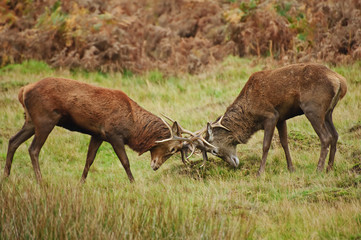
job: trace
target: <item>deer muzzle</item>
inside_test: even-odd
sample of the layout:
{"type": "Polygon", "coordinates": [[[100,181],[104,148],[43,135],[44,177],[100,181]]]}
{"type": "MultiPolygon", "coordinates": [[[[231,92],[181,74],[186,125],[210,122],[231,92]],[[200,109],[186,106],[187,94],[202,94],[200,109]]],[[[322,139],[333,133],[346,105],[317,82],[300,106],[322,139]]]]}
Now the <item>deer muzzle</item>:
{"type": "Polygon", "coordinates": [[[237,167],[239,166],[239,160],[237,156],[231,156],[225,160],[231,165],[236,168],[237,167]]]}
{"type": "Polygon", "coordinates": [[[154,171],[157,171],[155,170],[159,169],[160,166],[157,162],[158,159],[155,159],[151,161],[151,166],[154,171]]]}

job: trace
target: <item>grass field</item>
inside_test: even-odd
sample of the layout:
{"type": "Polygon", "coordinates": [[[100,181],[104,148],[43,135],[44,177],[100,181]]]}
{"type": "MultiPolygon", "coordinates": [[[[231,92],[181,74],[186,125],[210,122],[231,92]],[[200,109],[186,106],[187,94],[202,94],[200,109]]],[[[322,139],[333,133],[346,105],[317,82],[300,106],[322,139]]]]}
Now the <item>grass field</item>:
{"type": "MultiPolygon", "coordinates": [[[[304,116],[288,120],[289,142],[296,173],[290,174],[287,170],[286,161],[276,132],[268,158],[264,176],[257,178],[256,173],[260,164],[263,132],[256,133],[246,145],[239,145],[237,149],[240,160],[239,168],[233,169],[219,159],[211,156],[205,167],[200,168],[201,156],[192,157],[195,166],[183,165],[179,155],[174,155],[156,173],[151,169],[149,152],[139,156],[131,150],[127,149],[135,184],[130,184],[123,168],[109,144],[103,143],[88,176],[86,184],[80,186],[79,182],[84,166],[89,136],[57,128],[51,133],[40,154],[40,164],[43,177],[43,185],[37,185],[27,149],[31,140],[21,145],[15,155],[10,178],[0,181],[0,239],[361,239],[361,166],[357,167],[361,160],[361,62],[352,65],[332,68],[348,79],[348,93],[339,103],[334,112],[334,122],[340,136],[334,172],[317,174],[316,169],[320,148],[318,137],[304,116]]],[[[184,75],[177,77],[167,77],[156,71],[150,72],[143,76],[137,76],[128,72],[124,75],[118,74],[89,73],[81,71],[53,70],[43,63],[31,61],[18,65],[10,65],[0,70],[0,178],[4,167],[8,141],[23,125],[23,110],[17,99],[17,94],[20,87],[48,76],[56,76],[70,78],[100,86],[121,89],[146,109],[158,115],[164,113],[180,122],[185,128],[196,130],[223,113],[228,105],[235,99],[251,73],[263,68],[265,63],[254,64],[252,60],[230,57],[212,70],[197,76],[184,75]]]]}

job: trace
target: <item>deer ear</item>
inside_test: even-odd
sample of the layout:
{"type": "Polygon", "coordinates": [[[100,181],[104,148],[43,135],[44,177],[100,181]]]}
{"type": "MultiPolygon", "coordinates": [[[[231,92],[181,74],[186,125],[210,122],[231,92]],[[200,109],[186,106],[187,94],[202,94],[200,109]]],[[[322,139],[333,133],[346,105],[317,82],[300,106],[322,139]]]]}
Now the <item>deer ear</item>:
{"type": "Polygon", "coordinates": [[[213,137],[213,130],[211,125],[208,121],[207,125],[206,136],[206,140],[208,141],[212,141],[213,137]]]}
{"type": "Polygon", "coordinates": [[[178,136],[182,135],[180,133],[180,128],[177,122],[178,121],[174,121],[173,125],[172,126],[172,131],[174,135],[178,136]]]}

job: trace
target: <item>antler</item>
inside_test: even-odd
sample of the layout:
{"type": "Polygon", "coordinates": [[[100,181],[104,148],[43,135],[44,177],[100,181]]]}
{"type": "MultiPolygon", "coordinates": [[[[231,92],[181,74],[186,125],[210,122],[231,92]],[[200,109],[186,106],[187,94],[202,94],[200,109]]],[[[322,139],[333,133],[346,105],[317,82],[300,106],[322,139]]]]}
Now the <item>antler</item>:
{"type": "MultiPolygon", "coordinates": [[[[186,155],[183,151],[181,152],[182,158],[182,160],[184,163],[189,160],[189,159],[194,153],[196,149],[196,145],[195,147],[193,143],[198,137],[199,139],[199,136],[196,136],[196,134],[190,131],[185,129],[178,123],[177,123],[179,131],[180,129],[180,134],[187,134],[191,136],[191,138],[185,138],[188,139],[184,141],[190,142],[190,146],[192,150],[190,155],[185,157],[187,159],[184,159],[184,155],[186,155]]],[[[177,121],[175,121],[169,117],[164,114],[160,114],[164,117],[173,123],[177,121]]],[[[164,122],[167,124],[168,128],[170,128],[169,124],[163,119],[162,118],[163,122],[164,122]]]]}
{"type": "MultiPolygon", "coordinates": [[[[186,134],[190,135],[190,138],[184,138],[179,136],[175,136],[169,123],[167,122],[162,118],[160,119],[165,123],[169,130],[171,134],[170,138],[162,140],[156,141],[156,143],[160,143],[170,141],[185,141],[189,143],[190,143],[191,153],[189,156],[186,156],[186,160],[190,160],[189,159],[194,153],[197,147],[201,149],[202,153],[203,153],[204,163],[207,157],[205,153],[206,152],[205,145],[209,147],[216,148],[215,146],[210,143],[202,136],[207,129],[206,127],[198,131],[194,132],[192,132],[183,128],[179,123],[177,123],[180,134],[186,134]],[[199,144],[195,145],[195,141],[199,144]]],[[[222,122],[224,115],[222,115],[217,122],[211,124],[211,127],[216,128],[214,127],[219,127],[224,129],[228,131],[232,131],[225,127],[222,123],[222,122]]],[[[164,117],[173,123],[177,121],[175,121],[169,117],[164,114],[160,114],[164,117]]],[[[182,161],[185,162],[184,156],[185,154],[186,153],[182,152],[182,161]]]]}
{"type": "MultiPolygon", "coordinates": [[[[183,133],[188,134],[192,136],[194,136],[194,133],[190,131],[185,129],[178,123],[177,123],[179,128],[181,132],[181,134],[183,133]]],[[[174,120],[164,114],[160,114],[163,116],[173,123],[175,122],[174,120]]]]}
{"type": "MultiPolygon", "coordinates": [[[[217,148],[215,146],[211,144],[206,140],[204,139],[202,135],[203,135],[207,128],[205,126],[204,128],[192,134],[192,140],[198,139],[202,141],[205,144],[213,148],[217,148]]],[[[232,131],[226,127],[221,123],[223,119],[224,115],[222,115],[217,122],[211,124],[211,126],[212,128],[219,127],[224,129],[228,131],[232,131]]],[[[200,146],[203,147],[205,146],[200,146]]]]}
{"type": "Polygon", "coordinates": [[[211,127],[215,128],[213,127],[219,127],[224,129],[228,131],[232,131],[230,130],[226,127],[224,125],[223,126],[221,122],[223,119],[224,115],[222,115],[216,123],[212,123],[211,126],[211,127]]]}
{"type": "MultiPolygon", "coordinates": [[[[160,119],[165,123],[169,130],[171,134],[170,138],[156,141],[156,143],[160,143],[170,141],[185,141],[193,143],[192,142],[192,140],[188,138],[185,138],[177,136],[174,135],[170,125],[162,118],[160,119]]],[[[179,124],[178,125],[179,127],[179,124]]]]}

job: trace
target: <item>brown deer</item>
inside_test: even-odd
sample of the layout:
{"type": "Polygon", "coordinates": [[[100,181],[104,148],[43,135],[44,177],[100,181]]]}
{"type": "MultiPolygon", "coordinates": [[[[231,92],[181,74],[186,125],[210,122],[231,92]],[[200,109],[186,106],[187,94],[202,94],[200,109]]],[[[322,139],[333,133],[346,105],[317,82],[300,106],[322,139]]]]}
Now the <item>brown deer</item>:
{"type": "Polygon", "coordinates": [[[171,156],[182,149],[184,141],[190,140],[181,137],[180,127],[175,121],[172,128],[162,119],[142,108],[122,91],[98,87],[72,80],[59,78],[47,78],[21,88],[18,97],[25,110],[25,122],[21,130],[9,140],[9,144],[4,171],[4,176],[9,176],[14,153],[21,144],[35,134],[29,149],[29,153],[38,183],[42,178],[38,159],[39,153],[48,136],[55,126],[59,126],[69,130],[91,135],[86,161],[81,181],[84,182],[98,150],[103,141],[110,143],[124,168],[130,181],[134,181],[129,162],[124,146],[127,145],[140,154],[150,150],[151,156],[151,167],[156,170],[171,156]]]}
{"type": "Polygon", "coordinates": [[[333,124],[332,113],[338,101],[344,97],[347,91],[346,79],[340,75],[324,66],[317,64],[295,64],[273,70],[260,71],[252,74],[236,99],[227,109],[223,116],[217,119],[215,123],[208,123],[206,128],[193,134],[193,141],[199,148],[221,158],[236,168],[239,164],[239,160],[236,154],[236,146],[241,143],[246,143],[253,134],[260,129],[264,129],[263,150],[261,163],[258,174],[264,172],[267,155],[269,150],[275,127],[278,129],[281,144],[284,150],[289,171],[294,171],[288,146],[286,120],[299,115],[305,114],[321,141],[321,151],[318,163],[317,170],[322,172],[329,147],[331,145],[327,170],[332,170],[335,156],[338,134],[333,124]],[[206,132],[205,139],[201,136],[206,132]]]}

